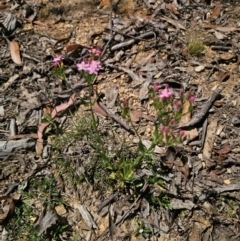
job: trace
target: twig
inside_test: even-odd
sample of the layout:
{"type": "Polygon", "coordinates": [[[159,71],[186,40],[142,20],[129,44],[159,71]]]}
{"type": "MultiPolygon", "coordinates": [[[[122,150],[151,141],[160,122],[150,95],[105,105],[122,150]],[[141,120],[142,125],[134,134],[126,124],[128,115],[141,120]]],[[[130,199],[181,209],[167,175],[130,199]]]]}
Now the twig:
{"type": "Polygon", "coordinates": [[[132,39],[115,45],[111,48],[111,51],[115,51],[124,47],[126,47],[133,44],[134,43],[138,40],[139,41],[144,40],[144,38],[146,38],[155,37],[156,40],[156,35],[153,31],[149,32],[143,34],[138,37],[138,39],[132,39]]]}
{"type": "MultiPolygon", "coordinates": [[[[136,198],[134,202],[130,207],[128,211],[115,223],[116,226],[120,225],[128,216],[130,214],[132,210],[136,205],[138,201],[139,201],[143,194],[145,192],[149,185],[148,183],[145,183],[143,187],[140,191],[140,193],[137,198],[136,198]]],[[[109,227],[106,231],[105,229],[105,232],[100,235],[97,240],[101,240],[99,238],[101,237],[105,237],[109,232],[109,227]]],[[[103,239],[106,240],[108,239],[103,239]]]]}
{"type": "Polygon", "coordinates": [[[211,49],[214,50],[220,50],[227,51],[232,49],[232,47],[224,46],[211,46],[211,49]]]}
{"type": "Polygon", "coordinates": [[[99,105],[108,115],[110,117],[113,119],[125,129],[130,132],[133,133],[134,133],[128,125],[118,117],[111,112],[103,103],[99,101],[98,103],[99,105]]]}
{"type": "Polygon", "coordinates": [[[128,211],[114,224],[117,226],[123,222],[129,215],[134,207],[135,207],[137,203],[140,199],[141,198],[143,193],[145,192],[149,185],[147,184],[149,183],[145,183],[143,187],[140,192],[141,192],[130,207],[128,211]]]}
{"type": "Polygon", "coordinates": [[[199,151],[200,153],[202,151],[205,141],[207,130],[208,121],[207,118],[204,122],[202,129],[201,145],[201,147],[199,151]]]}
{"type": "Polygon", "coordinates": [[[110,203],[113,201],[111,200],[114,200],[118,195],[118,193],[115,193],[115,194],[111,196],[111,197],[106,200],[104,200],[98,207],[97,213],[98,211],[98,213],[101,212],[102,209],[110,203]]]}
{"type": "Polygon", "coordinates": [[[177,129],[189,128],[193,127],[197,124],[201,122],[207,114],[212,105],[220,93],[221,93],[222,89],[220,88],[219,88],[215,90],[212,95],[206,103],[204,103],[200,111],[198,111],[196,115],[188,122],[182,126],[181,126],[177,129]]]}
{"type": "MultiPolygon", "coordinates": [[[[213,66],[208,75],[205,81],[207,83],[215,70],[217,69],[215,68],[217,67],[213,66]]],[[[208,85],[207,84],[207,86],[208,86],[208,85]]]]}
{"type": "MultiPolygon", "coordinates": [[[[111,4],[111,8],[109,16],[110,16],[109,24],[110,26],[110,37],[108,41],[104,47],[103,51],[102,52],[102,57],[103,57],[109,45],[113,38],[113,22],[112,18],[113,8],[112,4],[111,4]]],[[[109,2],[111,3],[111,1],[109,2]]]]}

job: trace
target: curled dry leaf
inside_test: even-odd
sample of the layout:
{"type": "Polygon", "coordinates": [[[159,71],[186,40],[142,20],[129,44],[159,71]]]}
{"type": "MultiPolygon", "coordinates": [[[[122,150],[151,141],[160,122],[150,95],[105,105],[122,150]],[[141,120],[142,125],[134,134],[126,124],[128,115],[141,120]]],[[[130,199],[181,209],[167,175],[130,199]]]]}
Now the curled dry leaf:
{"type": "Polygon", "coordinates": [[[21,56],[20,58],[20,53],[19,44],[15,41],[11,41],[9,47],[10,45],[10,49],[11,57],[14,62],[15,63],[20,66],[22,65],[21,56]]]}
{"type": "MultiPolygon", "coordinates": [[[[190,102],[188,101],[186,101],[183,106],[182,116],[179,122],[179,126],[182,126],[187,123],[191,120],[191,113],[189,112],[188,111],[190,107],[190,102]]],[[[191,130],[185,130],[184,133],[184,137],[189,140],[194,140],[197,136],[198,138],[198,132],[196,128],[195,128],[191,130]]]]}
{"type": "Polygon", "coordinates": [[[166,4],[166,9],[167,9],[171,12],[176,15],[180,14],[179,13],[173,4],[166,4]]]}
{"type": "Polygon", "coordinates": [[[40,235],[46,231],[46,230],[57,222],[58,218],[57,214],[53,211],[50,211],[44,215],[42,218],[38,220],[38,222],[34,225],[39,234],[40,235]]]}
{"type": "Polygon", "coordinates": [[[8,203],[6,204],[2,204],[3,208],[3,210],[4,212],[0,214],[0,225],[5,225],[12,216],[13,215],[15,210],[15,206],[13,198],[10,196],[2,196],[4,197],[0,197],[0,201],[2,202],[5,201],[8,203]]]}
{"type": "Polygon", "coordinates": [[[130,117],[132,121],[136,123],[139,122],[142,116],[142,112],[135,110],[131,110],[130,113],[130,117]]]}
{"type": "Polygon", "coordinates": [[[93,110],[98,114],[104,117],[107,117],[108,115],[99,105],[96,101],[93,106],[93,110]]]}
{"type": "MultiPolygon", "coordinates": [[[[45,130],[49,124],[50,123],[42,123],[38,128],[38,134],[37,132],[38,137],[36,145],[36,151],[37,155],[41,155],[43,150],[43,134],[45,130]]],[[[73,94],[69,99],[69,101],[68,102],[55,107],[51,113],[51,118],[54,119],[58,113],[63,111],[67,109],[71,106],[73,105],[75,98],[75,94],[73,94]]]]}
{"type": "Polygon", "coordinates": [[[211,158],[213,146],[214,145],[214,141],[216,133],[218,123],[218,119],[213,119],[215,120],[212,120],[207,128],[207,133],[204,145],[203,152],[204,156],[208,157],[206,158],[211,158]]]}
{"type": "Polygon", "coordinates": [[[231,146],[228,145],[218,150],[217,149],[213,149],[214,152],[221,155],[222,154],[223,155],[228,153],[232,150],[231,146]]]}
{"type": "Polygon", "coordinates": [[[214,21],[220,16],[221,10],[219,7],[215,7],[210,18],[210,21],[214,21]]]}

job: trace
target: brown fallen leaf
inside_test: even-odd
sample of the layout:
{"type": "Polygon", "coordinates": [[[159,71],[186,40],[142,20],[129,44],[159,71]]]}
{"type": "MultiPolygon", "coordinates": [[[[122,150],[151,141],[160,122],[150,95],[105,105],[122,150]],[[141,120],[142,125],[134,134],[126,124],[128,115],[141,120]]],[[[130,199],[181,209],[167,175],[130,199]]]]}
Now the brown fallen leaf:
{"type": "Polygon", "coordinates": [[[230,152],[231,151],[231,147],[228,145],[224,147],[219,150],[213,149],[214,152],[218,154],[226,154],[230,152]]]}
{"type": "Polygon", "coordinates": [[[221,10],[219,7],[215,7],[211,15],[210,20],[210,21],[214,21],[219,17],[221,10]]]}
{"type": "Polygon", "coordinates": [[[219,178],[215,172],[216,171],[212,171],[209,173],[210,179],[210,180],[215,182],[221,185],[223,184],[223,180],[219,178]]]}
{"type": "Polygon", "coordinates": [[[78,51],[77,50],[80,52],[84,47],[85,49],[85,47],[79,44],[73,44],[66,46],[66,54],[68,54],[74,51],[78,51]]]}
{"type": "Polygon", "coordinates": [[[214,141],[215,137],[218,124],[218,120],[217,118],[213,120],[212,120],[208,126],[207,129],[207,133],[204,145],[203,152],[204,156],[208,157],[206,158],[211,158],[213,146],[214,145],[214,141]]]}
{"type": "Polygon", "coordinates": [[[20,52],[19,45],[16,41],[12,41],[12,43],[11,41],[9,45],[10,49],[11,57],[14,63],[15,63],[20,66],[22,65],[21,57],[20,56],[20,52]]]}
{"type": "Polygon", "coordinates": [[[140,111],[134,110],[130,110],[130,117],[132,121],[136,123],[139,122],[142,116],[142,112],[140,111]]]}
{"type": "Polygon", "coordinates": [[[32,23],[43,27],[49,27],[51,26],[47,23],[42,22],[38,20],[37,20],[32,23]]]}
{"type": "Polygon", "coordinates": [[[169,3],[170,4],[166,4],[166,9],[167,9],[172,13],[176,15],[180,14],[179,13],[173,4],[169,3]]]}
{"type": "Polygon", "coordinates": [[[4,201],[8,202],[8,204],[4,206],[3,210],[4,212],[0,214],[0,225],[5,225],[9,220],[11,218],[15,211],[15,206],[14,199],[10,196],[2,196],[4,197],[0,197],[0,201],[4,201]],[[6,206],[6,211],[5,209],[6,206]],[[7,206],[8,205],[8,208],[7,206]]]}
{"type": "MultiPolygon", "coordinates": [[[[38,128],[38,133],[37,131],[38,138],[36,144],[36,152],[38,156],[42,154],[43,148],[43,134],[45,130],[48,126],[51,123],[42,123],[38,128]]],[[[52,111],[51,114],[51,118],[54,119],[58,113],[63,111],[67,109],[71,106],[72,106],[75,100],[75,94],[73,94],[69,99],[69,101],[68,102],[55,107],[52,111]]]]}
{"type": "Polygon", "coordinates": [[[190,107],[190,102],[188,101],[186,101],[183,106],[182,114],[181,118],[179,122],[179,126],[181,126],[187,123],[191,118],[191,113],[188,111],[190,107]]]}
{"type": "MultiPolygon", "coordinates": [[[[183,106],[183,108],[182,113],[183,113],[181,118],[179,122],[179,126],[182,126],[187,123],[191,120],[191,113],[188,111],[190,107],[190,102],[188,101],[186,101],[183,106]]],[[[184,133],[184,137],[188,140],[194,140],[197,136],[198,138],[198,132],[196,128],[195,128],[191,130],[185,130],[184,133]]]]}
{"type": "Polygon", "coordinates": [[[94,112],[95,112],[100,115],[106,117],[109,115],[101,108],[97,102],[95,102],[93,106],[93,108],[94,112]]]}
{"type": "Polygon", "coordinates": [[[222,82],[228,80],[230,77],[230,73],[229,72],[219,71],[218,74],[219,82],[222,82]]]}
{"type": "Polygon", "coordinates": [[[239,31],[240,29],[235,27],[223,27],[212,24],[204,24],[203,27],[207,29],[213,29],[223,32],[230,32],[239,31]]]}

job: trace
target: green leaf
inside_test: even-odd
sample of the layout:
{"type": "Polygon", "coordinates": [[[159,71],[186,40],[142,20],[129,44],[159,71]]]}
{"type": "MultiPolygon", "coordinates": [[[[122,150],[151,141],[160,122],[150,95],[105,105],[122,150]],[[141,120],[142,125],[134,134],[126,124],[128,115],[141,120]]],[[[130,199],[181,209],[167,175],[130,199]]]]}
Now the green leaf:
{"type": "Polygon", "coordinates": [[[142,156],[139,156],[134,160],[133,165],[135,167],[139,165],[142,159],[142,156]]]}
{"type": "Polygon", "coordinates": [[[138,148],[140,152],[145,153],[146,149],[141,140],[140,140],[138,144],[138,148]]]}
{"type": "Polygon", "coordinates": [[[153,134],[153,138],[152,142],[155,144],[157,144],[159,140],[159,132],[157,128],[156,127],[153,134]]]}
{"type": "Polygon", "coordinates": [[[48,119],[45,118],[41,120],[41,123],[44,124],[50,124],[52,122],[48,119]]]}

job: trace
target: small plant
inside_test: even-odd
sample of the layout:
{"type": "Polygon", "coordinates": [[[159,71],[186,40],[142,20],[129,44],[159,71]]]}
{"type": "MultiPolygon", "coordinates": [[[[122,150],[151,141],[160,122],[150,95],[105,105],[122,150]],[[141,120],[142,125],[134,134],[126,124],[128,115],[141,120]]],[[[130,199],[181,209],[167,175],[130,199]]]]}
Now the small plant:
{"type": "Polygon", "coordinates": [[[34,225],[36,220],[39,215],[34,204],[36,197],[41,204],[48,209],[54,209],[58,205],[65,204],[61,197],[59,197],[56,187],[55,180],[52,178],[37,178],[31,182],[28,191],[22,191],[22,203],[16,206],[15,214],[10,221],[6,227],[8,234],[8,240],[13,240],[22,239],[31,241],[54,240],[58,240],[57,237],[64,231],[69,227],[64,224],[57,223],[53,228],[49,228],[46,233],[39,235],[39,234],[34,225]]]}
{"type": "Polygon", "coordinates": [[[203,54],[204,48],[203,41],[201,35],[196,32],[192,32],[187,35],[187,49],[189,54],[193,56],[199,56],[203,54]]]}
{"type": "Polygon", "coordinates": [[[137,223],[137,229],[134,233],[135,236],[143,236],[145,234],[150,234],[152,233],[151,229],[145,227],[145,225],[143,221],[136,221],[137,223]]]}
{"type": "Polygon", "coordinates": [[[117,187],[121,189],[125,187],[127,185],[131,185],[133,182],[135,178],[135,170],[134,163],[130,161],[130,162],[126,160],[122,159],[115,163],[112,169],[112,171],[109,177],[109,178],[113,180],[117,183],[117,187]]]}
{"type": "MultiPolygon", "coordinates": [[[[134,133],[139,139],[138,145],[130,150],[124,138],[120,139],[120,146],[109,152],[106,142],[109,137],[102,135],[99,125],[100,120],[95,114],[94,107],[99,96],[97,90],[94,86],[95,81],[101,68],[101,61],[100,63],[101,53],[99,50],[93,49],[89,51],[89,56],[76,65],[81,77],[85,79],[88,85],[88,91],[84,97],[79,97],[82,104],[86,106],[89,111],[85,116],[85,121],[81,118],[75,121],[74,126],[71,130],[66,133],[61,134],[61,138],[56,138],[55,146],[55,150],[63,148],[68,143],[75,143],[86,140],[91,149],[90,156],[91,161],[83,164],[85,172],[81,177],[91,183],[101,183],[104,186],[110,185],[113,189],[124,190],[130,189],[136,192],[142,187],[146,180],[150,184],[162,184],[162,180],[154,176],[145,180],[142,178],[136,178],[138,169],[147,168],[153,172],[155,160],[153,151],[156,146],[174,146],[184,141],[184,130],[175,131],[178,123],[182,116],[187,113],[183,113],[183,107],[187,100],[190,104],[188,114],[193,109],[192,104],[195,98],[189,93],[184,94],[182,91],[176,96],[167,84],[163,87],[155,83],[149,94],[152,105],[155,110],[157,119],[151,141],[150,147],[146,148],[139,133],[137,128],[131,119],[131,112],[128,100],[118,100],[118,106],[120,107],[122,116],[131,126],[134,133]],[[124,146],[125,152],[120,152],[121,146],[124,146]],[[59,139],[64,140],[61,144],[59,139]]],[[[54,75],[65,80],[64,70],[63,57],[54,58],[54,75]]],[[[160,205],[170,208],[167,199],[161,195],[160,205]]],[[[71,171],[65,164],[60,164],[67,171],[71,171]]],[[[65,161],[63,157],[59,156],[58,160],[65,161]]],[[[60,155],[63,151],[59,151],[60,155]]]]}
{"type": "Polygon", "coordinates": [[[179,94],[179,98],[176,98],[173,94],[168,85],[165,85],[165,88],[163,90],[156,82],[153,89],[150,92],[150,98],[152,101],[157,117],[155,128],[152,138],[152,144],[148,150],[144,147],[142,143],[141,138],[131,120],[130,115],[130,109],[127,102],[123,100],[122,109],[122,116],[130,122],[136,134],[139,138],[140,142],[138,147],[139,153],[150,154],[152,149],[157,145],[164,146],[173,146],[177,144],[182,143],[184,139],[184,132],[182,129],[175,133],[174,129],[181,117],[188,113],[182,113],[183,109],[183,106],[186,101],[189,101],[190,105],[188,112],[191,112],[193,108],[192,105],[195,99],[196,98],[189,93],[184,94],[182,89],[179,94]]]}
{"type": "Polygon", "coordinates": [[[169,198],[163,193],[161,193],[157,196],[155,196],[151,197],[151,202],[153,206],[160,206],[165,208],[169,210],[172,210],[172,207],[170,203],[169,198]]]}
{"type": "Polygon", "coordinates": [[[233,218],[234,214],[234,211],[235,207],[234,203],[229,201],[228,203],[227,201],[228,206],[227,211],[228,216],[231,218],[233,218]]]}
{"type": "Polygon", "coordinates": [[[10,221],[6,227],[6,229],[8,233],[8,239],[9,241],[13,240],[22,239],[32,241],[41,241],[42,237],[38,235],[38,232],[37,232],[34,227],[34,223],[30,220],[35,217],[33,210],[35,210],[31,206],[25,203],[23,203],[20,207],[16,207],[14,216],[10,221]]]}

